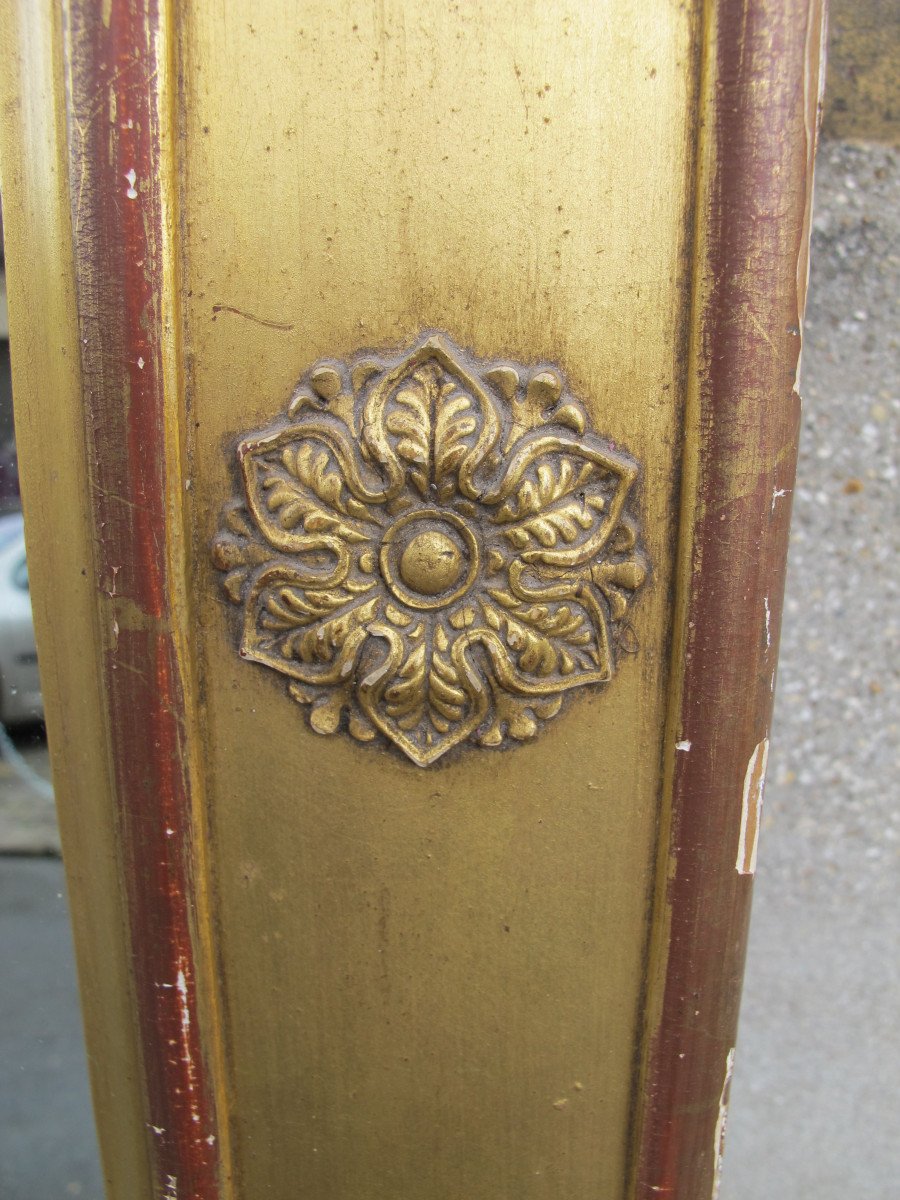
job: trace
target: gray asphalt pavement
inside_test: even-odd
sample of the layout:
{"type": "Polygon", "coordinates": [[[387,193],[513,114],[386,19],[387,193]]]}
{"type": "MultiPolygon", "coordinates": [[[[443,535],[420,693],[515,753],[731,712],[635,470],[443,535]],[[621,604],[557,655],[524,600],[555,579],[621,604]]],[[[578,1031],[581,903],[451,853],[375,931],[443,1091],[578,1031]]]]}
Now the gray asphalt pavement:
{"type": "Polygon", "coordinates": [[[5,1200],[103,1200],[90,1101],[68,915],[64,897],[63,870],[59,859],[0,856],[0,1015],[0,1199],[5,1200]]]}
{"type": "MultiPolygon", "coordinates": [[[[900,916],[900,815],[897,780],[900,775],[898,508],[898,434],[900,430],[900,337],[896,305],[900,287],[900,167],[896,150],[826,143],[819,158],[811,292],[803,361],[804,430],[796,492],[784,630],[742,1018],[733,1084],[720,1200],[895,1200],[900,1194],[900,916]]],[[[52,860],[0,858],[0,1199],[7,1200],[101,1199],[60,866],[52,860]]],[[[55,844],[51,810],[29,797],[0,765],[0,849],[43,850],[55,844]]],[[[44,772],[40,747],[26,748],[26,757],[44,772]]]]}
{"type": "Polygon", "coordinates": [[[818,158],[810,296],[801,381],[804,421],[793,519],[784,622],[759,860],[720,1200],[895,1200],[900,1194],[900,694],[900,504],[898,500],[898,444],[900,440],[900,159],[896,150],[825,143],[818,158]]]}

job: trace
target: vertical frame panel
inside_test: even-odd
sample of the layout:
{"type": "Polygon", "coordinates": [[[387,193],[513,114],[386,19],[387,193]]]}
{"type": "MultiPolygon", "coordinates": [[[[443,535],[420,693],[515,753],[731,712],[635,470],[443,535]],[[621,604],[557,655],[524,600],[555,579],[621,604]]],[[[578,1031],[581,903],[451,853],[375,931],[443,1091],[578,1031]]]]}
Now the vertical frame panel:
{"type": "Polygon", "coordinates": [[[824,6],[817,0],[724,0],[706,4],[697,187],[692,338],[674,660],[670,700],[666,799],[648,1000],[648,1055],[643,1079],[635,1195],[643,1199],[718,1195],[768,746],[800,414],[798,385],[801,331],[806,296],[813,163],[824,67],[824,6]]]}

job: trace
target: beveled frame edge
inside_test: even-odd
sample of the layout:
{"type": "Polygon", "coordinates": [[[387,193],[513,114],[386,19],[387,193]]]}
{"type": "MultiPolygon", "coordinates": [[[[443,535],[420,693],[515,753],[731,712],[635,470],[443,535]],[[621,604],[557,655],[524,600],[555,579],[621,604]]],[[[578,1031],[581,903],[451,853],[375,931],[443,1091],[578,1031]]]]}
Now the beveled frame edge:
{"type": "Polygon", "coordinates": [[[181,407],[175,148],[177,108],[172,0],[43,3],[3,0],[4,61],[17,67],[4,82],[3,181],[11,199],[8,225],[14,370],[37,637],[47,689],[47,719],[69,882],[94,1097],[108,1195],[132,1200],[176,1194],[215,1200],[230,1193],[224,1076],[207,899],[206,830],[198,751],[196,696],[187,646],[190,604],[186,580],[182,471],[185,417],[181,407]],[[76,665],[72,639],[82,646],[83,660],[76,665]],[[48,404],[48,384],[60,385],[48,404]]]}
{"type": "Polygon", "coordinates": [[[103,1117],[100,1139],[103,1175],[109,1195],[152,1200],[152,1181],[146,1141],[135,1135],[147,1119],[141,1091],[141,1062],[134,1036],[136,1014],[117,841],[114,788],[108,770],[105,700],[99,675],[100,643],[87,467],[68,180],[66,172],[66,100],[61,7],[48,2],[36,5],[29,0],[3,0],[0,10],[0,174],[2,180],[16,431],[34,621],[44,689],[44,702],[94,1106],[103,1117]],[[71,650],[73,642],[81,648],[80,660],[71,650]]]}
{"type": "Polygon", "coordinates": [[[771,716],[799,426],[798,380],[802,321],[806,296],[814,155],[824,73],[825,0],[706,0],[703,17],[691,323],[674,630],[657,875],[648,966],[642,1067],[637,1089],[632,1171],[626,1190],[631,1200],[688,1199],[718,1195],[771,716]]]}
{"type": "Polygon", "coordinates": [[[185,421],[183,403],[177,195],[178,90],[174,0],[112,0],[102,9],[92,0],[67,0],[64,13],[69,182],[87,458],[99,598],[101,670],[107,714],[108,750],[115,791],[119,849],[133,954],[132,971],[146,1110],[145,1129],[154,1193],[215,1200],[230,1192],[229,1145],[217,980],[209,911],[206,823],[195,678],[187,642],[192,624],[186,558],[184,472],[185,421]]]}

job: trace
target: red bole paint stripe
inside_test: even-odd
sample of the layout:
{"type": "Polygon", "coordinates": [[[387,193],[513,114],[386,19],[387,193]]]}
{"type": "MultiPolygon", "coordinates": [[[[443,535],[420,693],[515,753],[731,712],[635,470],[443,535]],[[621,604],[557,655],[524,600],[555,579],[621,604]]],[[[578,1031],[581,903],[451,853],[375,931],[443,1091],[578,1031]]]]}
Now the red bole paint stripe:
{"type": "Polygon", "coordinates": [[[795,388],[804,295],[815,107],[806,84],[821,55],[822,7],[818,0],[722,0],[705,6],[707,70],[700,96],[702,129],[698,172],[696,265],[691,364],[699,442],[696,495],[688,498],[681,554],[691,568],[681,655],[673,664],[673,676],[684,681],[671,735],[671,825],[654,920],[669,923],[661,1015],[651,1039],[643,1080],[632,1194],[640,1200],[699,1200],[716,1195],[745,952],[752,874],[735,869],[741,831],[759,811],[743,815],[748,763],[768,736],[799,422],[799,398],[795,388]]]}
{"type": "Polygon", "coordinates": [[[108,730],[130,921],[135,999],[145,1077],[148,1135],[156,1195],[168,1200],[214,1200],[219,1196],[216,1118],[199,1029],[192,915],[193,911],[191,795],[186,762],[185,699],[171,623],[167,515],[166,411],[163,371],[164,206],[161,188],[163,111],[160,91],[161,15],[156,0],[71,0],[66,10],[68,142],[86,432],[90,469],[108,730]]]}

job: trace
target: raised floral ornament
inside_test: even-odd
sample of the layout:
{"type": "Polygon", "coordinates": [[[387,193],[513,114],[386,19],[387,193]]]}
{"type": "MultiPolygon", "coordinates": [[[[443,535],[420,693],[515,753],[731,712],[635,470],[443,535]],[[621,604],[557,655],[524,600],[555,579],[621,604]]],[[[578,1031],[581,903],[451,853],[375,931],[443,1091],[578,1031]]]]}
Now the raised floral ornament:
{"type": "Polygon", "coordinates": [[[491,747],[532,737],[560,708],[566,691],[611,680],[625,632],[625,610],[647,574],[634,519],[625,506],[638,472],[633,459],[588,432],[583,407],[566,395],[558,372],[474,361],[441,336],[429,336],[407,354],[318,365],[302,383],[283,418],[238,443],[242,495],[227,506],[213,553],[229,598],[243,609],[240,655],[289,676],[291,696],[310,707],[310,725],[321,734],[346,730],[362,742],[383,735],[422,767],[466,739],[491,747]]]}

